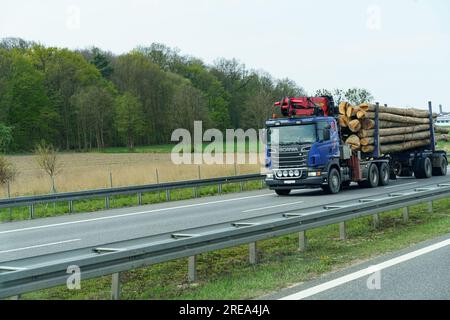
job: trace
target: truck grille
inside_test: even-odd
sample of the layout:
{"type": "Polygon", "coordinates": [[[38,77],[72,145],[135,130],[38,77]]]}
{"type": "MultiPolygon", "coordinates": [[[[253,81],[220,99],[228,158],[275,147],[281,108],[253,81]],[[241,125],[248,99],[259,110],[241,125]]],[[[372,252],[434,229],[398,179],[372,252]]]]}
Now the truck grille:
{"type": "Polygon", "coordinates": [[[311,148],[309,145],[308,147],[302,146],[294,146],[292,147],[275,147],[271,148],[271,154],[272,166],[274,169],[295,168],[307,167],[307,162],[309,151],[311,148]]]}

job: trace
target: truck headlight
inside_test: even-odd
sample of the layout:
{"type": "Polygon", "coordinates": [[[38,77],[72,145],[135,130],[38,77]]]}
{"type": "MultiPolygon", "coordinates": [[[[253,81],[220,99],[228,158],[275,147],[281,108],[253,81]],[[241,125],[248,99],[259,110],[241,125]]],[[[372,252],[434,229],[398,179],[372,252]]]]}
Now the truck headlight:
{"type": "Polygon", "coordinates": [[[319,171],[315,172],[308,172],[308,176],[311,177],[319,177],[321,176],[321,172],[319,171]]]}
{"type": "Polygon", "coordinates": [[[292,177],[294,177],[294,171],[290,170],[289,172],[289,176],[292,177]]]}
{"type": "Polygon", "coordinates": [[[294,176],[297,177],[301,176],[300,175],[300,171],[299,170],[295,170],[294,172],[294,176]]]}
{"type": "Polygon", "coordinates": [[[277,171],[276,176],[279,178],[281,178],[283,174],[282,171],[277,171]]]}
{"type": "Polygon", "coordinates": [[[283,171],[283,175],[284,177],[288,177],[288,173],[289,175],[288,171],[284,170],[286,171],[283,171]]]}

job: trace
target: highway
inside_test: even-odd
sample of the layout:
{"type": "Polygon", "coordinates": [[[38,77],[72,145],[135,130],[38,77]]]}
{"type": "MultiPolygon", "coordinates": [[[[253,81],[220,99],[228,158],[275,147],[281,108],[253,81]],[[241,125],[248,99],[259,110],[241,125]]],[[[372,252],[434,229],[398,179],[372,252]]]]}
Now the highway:
{"type": "Polygon", "coordinates": [[[382,187],[374,189],[364,189],[354,186],[337,195],[326,195],[320,190],[305,190],[295,191],[290,197],[278,197],[272,191],[264,190],[239,193],[189,200],[163,203],[152,205],[54,217],[20,222],[6,223],[0,225],[0,263],[52,253],[63,253],[67,250],[99,246],[110,243],[128,240],[138,242],[139,238],[174,232],[191,228],[205,227],[206,230],[213,224],[229,223],[236,220],[257,218],[266,215],[289,210],[300,210],[317,207],[336,202],[354,200],[372,196],[427,186],[450,181],[450,176],[423,180],[419,180],[412,178],[402,178],[396,181],[392,181],[388,187],[382,187]]]}
{"type": "Polygon", "coordinates": [[[419,244],[407,249],[362,263],[341,271],[329,274],[310,282],[304,283],[265,297],[263,299],[304,300],[446,300],[450,299],[450,269],[450,234],[446,236],[419,244]]]}

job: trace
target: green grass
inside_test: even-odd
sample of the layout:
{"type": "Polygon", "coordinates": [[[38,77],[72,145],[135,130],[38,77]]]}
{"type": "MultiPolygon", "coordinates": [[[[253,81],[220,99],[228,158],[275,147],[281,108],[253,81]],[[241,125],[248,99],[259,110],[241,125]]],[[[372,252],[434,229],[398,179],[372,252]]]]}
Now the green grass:
{"type": "MultiPolygon", "coordinates": [[[[339,242],[338,225],[333,225],[308,231],[308,251],[298,252],[298,235],[289,235],[258,242],[259,265],[248,265],[248,246],[242,246],[198,255],[198,269],[199,283],[189,285],[186,280],[187,274],[187,259],[181,259],[136,270],[122,273],[122,299],[246,299],[255,298],[286,287],[293,284],[310,280],[318,276],[379,255],[401,249],[422,241],[450,233],[450,198],[435,202],[435,214],[428,213],[425,205],[418,205],[411,208],[409,224],[403,223],[401,209],[385,213],[381,217],[381,228],[373,229],[371,217],[360,218],[347,223],[348,240],[339,242]]],[[[102,277],[81,282],[82,290],[70,291],[63,286],[23,295],[23,299],[109,299],[110,289],[110,277],[102,277]]]]}
{"type": "MultiPolygon", "coordinates": [[[[67,202],[60,202],[58,203],[35,205],[35,210],[33,218],[39,218],[60,216],[69,214],[69,207],[67,202]]],[[[72,214],[105,210],[105,198],[94,199],[74,201],[74,212],[72,214]]],[[[0,222],[5,222],[26,220],[30,218],[30,212],[28,207],[21,207],[10,209],[0,209],[0,222]]],[[[110,198],[110,209],[138,206],[138,199],[136,195],[131,196],[116,196],[110,198]]],[[[152,193],[142,193],[142,205],[161,203],[167,201],[165,192],[154,192],[152,193]]],[[[195,191],[192,187],[188,189],[178,189],[170,191],[170,201],[175,201],[195,198],[195,191]]],[[[196,194],[200,197],[204,197],[217,195],[219,190],[217,186],[199,187],[196,194]]],[[[231,183],[222,185],[222,194],[240,192],[241,188],[240,183],[231,183]]],[[[250,181],[242,184],[243,190],[247,191],[260,189],[264,187],[260,181],[250,181]]]]}

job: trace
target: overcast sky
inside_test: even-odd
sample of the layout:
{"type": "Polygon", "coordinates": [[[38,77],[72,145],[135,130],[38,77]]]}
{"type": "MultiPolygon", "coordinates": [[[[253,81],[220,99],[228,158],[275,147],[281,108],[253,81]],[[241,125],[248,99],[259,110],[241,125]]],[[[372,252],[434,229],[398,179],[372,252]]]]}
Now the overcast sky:
{"type": "Polygon", "coordinates": [[[118,54],[126,52],[138,46],[159,42],[178,48],[185,54],[195,55],[210,64],[216,57],[237,58],[249,68],[262,69],[279,78],[290,77],[310,93],[320,88],[345,88],[357,86],[369,89],[380,102],[392,105],[424,107],[429,99],[436,104],[443,104],[445,110],[450,111],[450,2],[446,0],[343,0],[339,1],[327,0],[304,1],[294,0],[115,0],[41,0],[0,0],[0,37],[19,37],[57,47],[80,48],[94,45],[118,54]]]}

